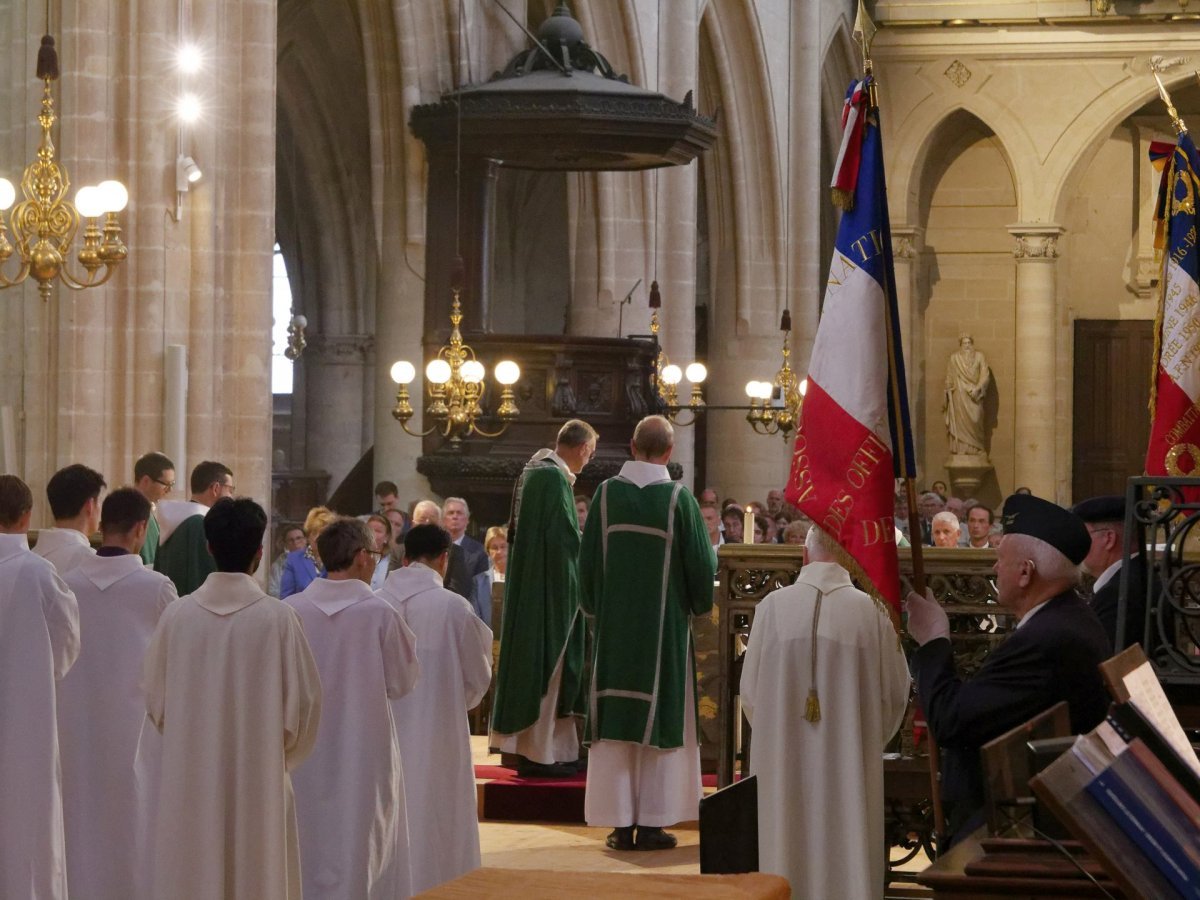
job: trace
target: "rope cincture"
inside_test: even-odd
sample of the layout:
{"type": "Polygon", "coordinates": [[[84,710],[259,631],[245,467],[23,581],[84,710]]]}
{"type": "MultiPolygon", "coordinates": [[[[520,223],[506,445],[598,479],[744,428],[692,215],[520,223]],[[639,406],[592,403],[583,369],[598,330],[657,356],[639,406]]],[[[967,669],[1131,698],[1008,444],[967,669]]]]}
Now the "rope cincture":
{"type": "Polygon", "coordinates": [[[810,688],[805,707],[804,717],[806,721],[815,724],[820,721],[821,717],[820,705],[817,687],[817,662],[818,640],[818,628],[823,592],[818,588],[815,605],[811,632],[812,642],[811,651],[810,688]]]}

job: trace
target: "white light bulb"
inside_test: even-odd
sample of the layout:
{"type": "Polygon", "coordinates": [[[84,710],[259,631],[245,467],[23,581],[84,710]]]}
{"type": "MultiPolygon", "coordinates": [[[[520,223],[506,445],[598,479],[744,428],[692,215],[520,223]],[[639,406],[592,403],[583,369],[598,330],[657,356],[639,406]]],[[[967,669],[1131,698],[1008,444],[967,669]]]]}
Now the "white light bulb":
{"type": "Polygon", "coordinates": [[[697,362],[693,362],[687,366],[685,373],[688,381],[694,384],[701,384],[706,380],[708,372],[705,366],[701,363],[697,362]]]}
{"type": "Polygon", "coordinates": [[[299,328],[305,328],[307,325],[307,317],[297,314],[292,317],[291,323],[299,328]]]}
{"type": "Polygon", "coordinates": [[[194,74],[200,71],[203,65],[203,55],[199,46],[192,43],[186,43],[179,47],[176,60],[179,70],[186,74],[194,74]]]}
{"type": "Polygon", "coordinates": [[[15,200],[15,189],[12,183],[6,178],[0,178],[0,210],[7,210],[12,206],[15,200]]]}
{"type": "Polygon", "coordinates": [[[482,363],[477,360],[468,360],[461,365],[461,374],[464,381],[468,383],[475,384],[481,383],[485,375],[485,369],[482,363]]]}
{"type": "Polygon", "coordinates": [[[439,385],[444,384],[450,380],[452,371],[449,363],[442,359],[435,359],[428,364],[425,371],[426,378],[431,383],[439,385]]]}
{"type": "Polygon", "coordinates": [[[102,193],[97,186],[88,185],[80,188],[76,194],[75,205],[80,215],[87,219],[96,218],[105,212],[102,193]]]}
{"type": "Polygon", "coordinates": [[[409,385],[415,378],[416,370],[412,363],[404,359],[393,364],[390,371],[391,377],[394,382],[401,385],[409,385]]]}
{"type": "Polygon", "coordinates": [[[774,395],[774,383],[763,381],[765,382],[760,382],[760,399],[771,401],[774,395]]]}
{"type": "Polygon", "coordinates": [[[682,378],[682,371],[679,366],[671,364],[663,368],[661,375],[662,381],[668,385],[678,385],[682,378]]]}
{"type": "Polygon", "coordinates": [[[126,188],[121,182],[114,180],[107,180],[100,183],[97,188],[100,193],[105,212],[118,213],[125,209],[128,203],[129,196],[126,188]]]}
{"type": "Polygon", "coordinates": [[[494,372],[495,378],[501,385],[510,386],[515,383],[520,377],[520,368],[516,362],[509,360],[503,360],[496,365],[494,372]]]}
{"type": "Polygon", "coordinates": [[[756,380],[752,380],[747,383],[745,387],[745,392],[748,398],[753,400],[759,398],[759,382],[756,380]]]}
{"type": "Polygon", "coordinates": [[[807,377],[800,382],[799,387],[799,392],[802,397],[806,395],[808,384],[807,377]]]}
{"type": "Polygon", "coordinates": [[[181,121],[185,123],[194,123],[199,119],[202,113],[202,105],[198,96],[191,93],[187,93],[179,98],[177,105],[177,114],[181,121]]]}

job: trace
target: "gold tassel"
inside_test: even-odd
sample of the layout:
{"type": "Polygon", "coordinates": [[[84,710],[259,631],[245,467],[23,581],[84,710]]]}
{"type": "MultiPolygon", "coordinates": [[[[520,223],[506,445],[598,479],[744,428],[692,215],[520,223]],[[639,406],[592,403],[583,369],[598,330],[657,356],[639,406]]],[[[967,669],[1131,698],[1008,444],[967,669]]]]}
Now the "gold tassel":
{"type": "Polygon", "coordinates": [[[816,723],[820,721],[821,717],[820,704],[816,688],[811,688],[807,698],[804,718],[811,723],[816,723]]]}
{"type": "Polygon", "coordinates": [[[837,188],[831,188],[831,199],[834,206],[845,211],[852,211],[854,198],[852,192],[837,188]]]}

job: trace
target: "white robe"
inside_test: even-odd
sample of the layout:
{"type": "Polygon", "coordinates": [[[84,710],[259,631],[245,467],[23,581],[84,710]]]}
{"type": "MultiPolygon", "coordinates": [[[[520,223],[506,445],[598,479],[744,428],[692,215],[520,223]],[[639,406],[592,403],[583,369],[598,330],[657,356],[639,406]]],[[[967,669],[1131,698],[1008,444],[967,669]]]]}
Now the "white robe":
{"type": "Polygon", "coordinates": [[[360,580],[318,580],[283,601],[297,611],[316,661],[322,684],[322,727],[311,756],[293,776],[305,897],[326,900],[394,900],[411,895],[404,779],[389,701],[411,692],[419,677],[414,636],[397,612],[360,580]]]}
{"type": "Polygon", "coordinates": [[[308,755],[316,741],[321,701],[320,679],[299,619],[291,608],[265,594],[249,575],[214,572],[197,591],[168,606],[146,652],[144,678],[148,716],[162,735],[162,774],[153,831],[155,835],[154,896],[174,900],[280,900],[301,898],[299,855],[290,771],[308,755]]]}
{"type": "Polygon", "coordinates": [[[111,557],[88,556],[63,577],[77,598],[83,646],[76,664],[59,685],[57,710],[61,752],[68,871],[72,900],[130,900],[140,876],[137,841],[138,791],[134,776],[134,762],[142,725],[146,718],[141,682],[143,657],[161,614],[177,594],[170,579],[145,567],[138,554],[111,557]]]}
{"type": "Polygon", "coordinates": [[[467,711],[481,701],[491,681],[492,633],[464,598],[442,587],[442,578],[431,568],[418,563],[391,572],[379,594],[399,611],[416,636],[422,678],[410,694],[392,703],[398,738],[408,777],[406,787],[414,892],[421,892],[479,867],[480,855],[476,796],[467,711]]]}
{"type": "Polygon", "coordinates": [[[63,900],[68,896],[56,712],[56,682],[68,672],[79,653],[80,635],[76,599],[49,563],[29,551],[25,535],[0,534],[0,898],[63,900]]]}
{"type": "Polygon", "coordinates": [[[60,575],[64,575],[85,559],[95,554],[86,535],[74,529],[68,528],[49,528],[39,530],[33,552],[52,563],[60,575]]]}
{"type": "Polygon", "coordinates": [[[770,593],[756,609],[740,682],[741,704],[752,724],[751,772],[758,776],[759,870],[789,878],[793,898],[860,900],[883,898],[885,859],[882,751],[901,723],[909,691],[909,673],[892,623],[869,596],[853,587],[845,570],[834,563],[811,563],[803,568],[796,584],[770,593]],[[817,631],[817,684],[821,717],[815,724],[804,719],[804,711],[812,680],[812,627],[817,591],[824,591],[817,631]]]}

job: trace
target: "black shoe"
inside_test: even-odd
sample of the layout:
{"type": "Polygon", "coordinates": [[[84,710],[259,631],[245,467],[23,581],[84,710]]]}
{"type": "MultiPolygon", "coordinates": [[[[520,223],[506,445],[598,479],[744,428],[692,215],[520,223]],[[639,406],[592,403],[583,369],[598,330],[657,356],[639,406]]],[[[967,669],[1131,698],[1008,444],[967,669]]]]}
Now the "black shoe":
{"type": "Polygon", "coordinates": [[[557,763],[549,764],[542,764],[526,759],[522,759],[518,766],[517,771],[518,776],[522,778],[555,778],[559,779],[574,777],[577,773],[574,765],[557,763]]]}
{"type": "Polygon", "coordinates": [[[606,838],[606,846],[611,849],[621,851],[632,851],[635,849],[634,836],[634,826],[628,826],[615,828],[606,838]]]}
{"type": "Polygon", "coordinates": [[[662,850],[675,848],[677,844],[677,840],[675,836],[665,831],[660,827],[654,827],[638,826],[635,845],[637,850],[662,850]]]}

